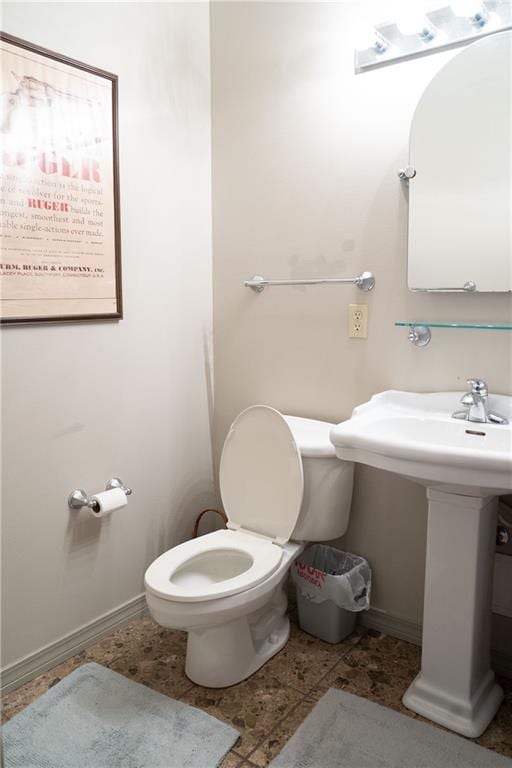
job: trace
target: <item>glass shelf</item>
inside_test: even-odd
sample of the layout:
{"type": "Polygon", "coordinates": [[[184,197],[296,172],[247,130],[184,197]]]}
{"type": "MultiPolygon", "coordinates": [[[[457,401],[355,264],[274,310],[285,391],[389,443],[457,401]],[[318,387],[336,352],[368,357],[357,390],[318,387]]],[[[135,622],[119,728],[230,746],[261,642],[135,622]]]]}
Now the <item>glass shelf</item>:
{"type": "Polygon", "coordinates": [[[444,328],[459,328],[466,329],[489,330],[499,330],[512,331],[512,324],[502,323],[475,323],[443,322],[411,321],[398,321],[393,324],[398,327],[415,327],[444,328]]]}
{"type": "Polygon", "coordinates": [[[398,321],[393,324],[397,327],[404,327],[409,328],[408,340],[417,347],[426,347],[430,342],[432,337],[431,328],[445,328],[487,330],[512,331],[512,323],[471,323],[449,322],[408,321],[398,321]]]}

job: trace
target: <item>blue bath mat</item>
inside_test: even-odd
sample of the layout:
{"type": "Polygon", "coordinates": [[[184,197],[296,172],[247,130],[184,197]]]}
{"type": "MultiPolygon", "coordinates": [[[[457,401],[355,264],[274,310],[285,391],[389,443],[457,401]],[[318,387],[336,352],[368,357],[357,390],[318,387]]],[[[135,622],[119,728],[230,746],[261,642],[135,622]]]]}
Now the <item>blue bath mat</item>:
{"type": "Polygon", "coordinates": [[[78,668],[3,726],[5,768],[215,768],[238,739],[239,733],[231,727],[197,709],[172,699],[94,663],[90,663],[78,668]]]}
{"type": "Polygon", "coordinates": [[[329,689],[268,768],[512,768],[512,760],[476,745],[470,741],[357,696],[334,689],[329,689]]]}

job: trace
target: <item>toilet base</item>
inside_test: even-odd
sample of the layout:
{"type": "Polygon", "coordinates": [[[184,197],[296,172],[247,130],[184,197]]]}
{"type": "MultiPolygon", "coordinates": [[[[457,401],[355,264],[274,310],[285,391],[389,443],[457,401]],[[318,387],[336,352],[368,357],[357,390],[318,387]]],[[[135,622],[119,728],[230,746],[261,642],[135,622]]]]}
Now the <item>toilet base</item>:
{"type": "Polygon", "coordinates": [[[185,673],[192,682],[205,687],[219,688],[234,685],[254,674],[267,661],[282,649],[288,640],[291,626],[286,615],[287,599],[284,590],[280,585],[270,602],[253,613],[218,626],[200,628],[189,631],[188,637],[185,673]]]}

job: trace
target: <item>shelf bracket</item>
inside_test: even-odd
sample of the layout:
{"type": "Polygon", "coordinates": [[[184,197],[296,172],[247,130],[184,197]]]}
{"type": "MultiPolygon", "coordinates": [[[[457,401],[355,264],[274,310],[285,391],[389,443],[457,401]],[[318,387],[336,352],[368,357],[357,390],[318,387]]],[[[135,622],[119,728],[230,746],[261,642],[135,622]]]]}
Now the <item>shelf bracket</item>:
{"type": "Polygon", "coordinates": [[[416,326],[411,326],[408,333],[408,339],[414,346],[421,347],[427,346],[431,340],[431,331],[429,327],[422,325],[416,326]]]}

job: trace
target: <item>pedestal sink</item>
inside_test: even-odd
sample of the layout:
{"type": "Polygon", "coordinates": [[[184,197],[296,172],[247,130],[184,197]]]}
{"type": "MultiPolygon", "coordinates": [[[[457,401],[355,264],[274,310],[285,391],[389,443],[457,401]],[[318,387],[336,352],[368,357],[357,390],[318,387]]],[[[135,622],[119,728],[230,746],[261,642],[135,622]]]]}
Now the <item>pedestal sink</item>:
{"type": "MultiPolygon", "coordinates": [[[[427,488],[428,508],[428,527],[421,671],[404,694],[403,703],[410,709],[450,729],[469,737],[477,737],[484,731],[499,707],[503,694],[490,667],[490,636],[493,564],[496,528],[497,495],[512,493],[512,426],[455,420],[450,415],[460,408],[460,392],[421,394],[388,390],[375,396],[368,402],[355,408],[351,419],[336,426],[330,434],[338,457],[390,471],[422,484],[427,488]]],[[[489,396],[489,406],[512,422],[512,396],[489,396]]]]}

